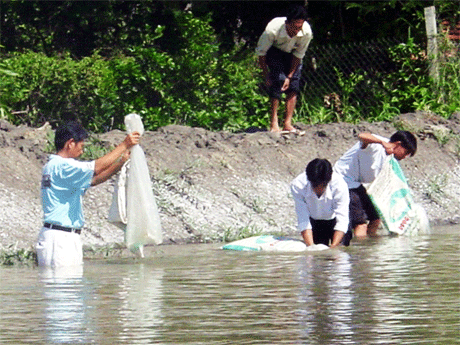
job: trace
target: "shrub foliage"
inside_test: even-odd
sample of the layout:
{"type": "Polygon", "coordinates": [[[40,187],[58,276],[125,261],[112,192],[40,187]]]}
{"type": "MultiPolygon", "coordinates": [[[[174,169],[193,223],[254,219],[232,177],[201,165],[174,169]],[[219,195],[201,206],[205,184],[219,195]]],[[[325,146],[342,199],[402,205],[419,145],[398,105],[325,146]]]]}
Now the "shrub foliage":
{"type": "MultiPolygon", "coordinates": [[[[48,121],[54,126],[70,118],[77,119],[91,131],[100,132],[112,129],[123,129],[123,116],[134,111],[143,117],[145,128],[151,130],[170,124],[177,124],[201,127],[212,130],[227,130],[236,131],[251,127],[268,127],[268,101],[260,86],[262,79],[252,50],[237,44],[230,50],[221,49],[209,15],[198,18],[188,11],[170,11],[168,19],[175,25],[161,25],[144,32],[134,45],[123,44],[119,47],[95,51],[90,55],[77,58],[69,53],[61,52],[52,56],[29,50],[4,55],[0,63],[0,118],[7,118],[11,123],[39,126],[48,121]],[[171,44],[171,34],[176,38],[171,44]]],[[[363,120],[375,121],[390,120],[399,113],[417,110],[432,111],[447,117],[460,108],[460,62],[458,50],[448,41],[440,38],[439,77],[435,82],[428,75],[428,57],[422,53],[426,49],[409,37],[406,43],[392,48],[389,53],[397,69],[381,77],[381,85],[375,89],[366,84],[368,80],[365,73],[358,72],[345,76],[337,70],[337,97],[341,105],[308,104],[301,93],[297,110],[297,119],[309,123],[340,121],[357,122],[363,120]],[[373,109],[361,110],[359,100],[353,99],[354,89],[365,87],[376,101],[373,109]]]]}

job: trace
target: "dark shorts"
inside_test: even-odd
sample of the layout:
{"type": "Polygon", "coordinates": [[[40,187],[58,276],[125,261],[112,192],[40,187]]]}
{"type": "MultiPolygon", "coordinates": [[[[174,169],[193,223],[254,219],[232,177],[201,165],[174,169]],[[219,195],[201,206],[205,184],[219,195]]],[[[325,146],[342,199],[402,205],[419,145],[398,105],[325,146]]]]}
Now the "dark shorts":
{"type": "Polygon", "coordinates": [[[329,246],[332,241],[334,233],[335,232],[334,228],[336,224],[336,218],[329,220],[316,220],[310,217],[310,220],[312,227],[313,240],[315,244],[323,244],[329,246]]]}
{"type": "Polygon", "coordinates": [[[361,185],[359,188],[349,189],[350,199],[350,205],[349,209],[350,215],[350,224],[353,229],[358,225],[367,223],[367,221],[372,221],[376,220],[380,218],[378,213],[373,204],[364,186],[361,185]]]}
{"type": "MultiPolygon", "coordinates": [[[[271,83],[271,85],[268,91],[270,98],[280,99],[282,93],[281,88],[286,78],[289,73],[292,61],[293,55],[292,53],[287,53],[274,47],[271,47],[266,54],[266,61],[270,71],[269,76],[271,83]]],[[[299,93],[300,89],[300,80],[302,67],[301,63],[297,68],[292,78],[291,77],[289,88],[284,92],[292,92],[299,93]]]]}

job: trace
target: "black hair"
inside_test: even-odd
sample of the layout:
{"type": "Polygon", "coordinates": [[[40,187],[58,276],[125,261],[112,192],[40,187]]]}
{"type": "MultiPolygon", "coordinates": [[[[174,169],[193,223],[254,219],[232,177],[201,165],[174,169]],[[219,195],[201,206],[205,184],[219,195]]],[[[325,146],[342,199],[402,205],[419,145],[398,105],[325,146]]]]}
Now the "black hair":
{"type": "Polygon", "coordinates": [[[397,131],[397,132],[393,134],[390,138],[390,142],[394,143],[399,141],[400,143],[401,141],[401,146],[407,150],[410,155],[410,156],[414,156],[417,150],[417,140],[416,138],[411,132],[407,131],[397,131]]]}
{"type": "Polygon", "coordinates": [[[287,14],[287,22],[290,22],[294,20],[300,19],[307,20],[307,13],[306,8],[300,5],[295,5],[290,8],[287,14]]]}
{"type": "Polygon", "coordinates": [[[331,181],[333,169],[331,164],[328,160],[316,158],[308,163],[306,170],[307,179],[309,180],[313,188],[315,188],[320,185],[327,184],[331,181]]]}
{"type": "Polygon", "coordinates": [[[64,148],[65,144],[68,140],[72,139],[76,142],[82,141],[88,138],[88,134],[81,124],[75,121],[70,121],[58,127],[55,133],[55,143],[56,151],[58,152],[64,148]]]}

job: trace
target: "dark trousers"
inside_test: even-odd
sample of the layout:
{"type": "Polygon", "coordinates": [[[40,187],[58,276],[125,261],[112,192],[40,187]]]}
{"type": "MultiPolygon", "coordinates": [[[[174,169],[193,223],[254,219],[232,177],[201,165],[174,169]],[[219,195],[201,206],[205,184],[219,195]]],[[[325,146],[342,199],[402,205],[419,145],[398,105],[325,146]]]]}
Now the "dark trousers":
{"type": "MultiPolygon", "coordinates": [[[[288,53],[274,47],[272,47],[267,51],[266,58],[266,62],[270,70],[269,76],[271,83],[271,85],[268,91],[270,98],[281,99],[281,88],[286,78],[290,71],[293,57],[293,53],[288,53]]],[[[300,63],[291,79],[289,87],[285,92],[294,92],[298,94],[300,90],[300,81],[302,66],[300,63]]]]}
{"type": "Polygon", "coordinates": [[[336,223],[336,218],[329,220],[316,220],[310,217],[310,221],[312,225],[313,240],[315,244],[323,244],[329,246],[332,241],[335,230],[334,230],[336,223]]]}

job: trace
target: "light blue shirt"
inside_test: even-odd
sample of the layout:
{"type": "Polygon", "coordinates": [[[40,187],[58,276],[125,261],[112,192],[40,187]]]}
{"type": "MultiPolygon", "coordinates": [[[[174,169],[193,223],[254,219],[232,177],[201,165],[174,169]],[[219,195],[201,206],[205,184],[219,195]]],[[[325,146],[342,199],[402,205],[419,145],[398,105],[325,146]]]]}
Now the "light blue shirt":
{"type": "Polygon", "coordinates": [[[51,155],[43,170],[41,188],[41,196],[45,222],[73,228],[82,228],[84,224],[84,218],[82,204],[82,198],[86,190],[90,187],[94,173],[95,161],[84,162],[69,158],[64,158],[57,155],[51,155]]]}

